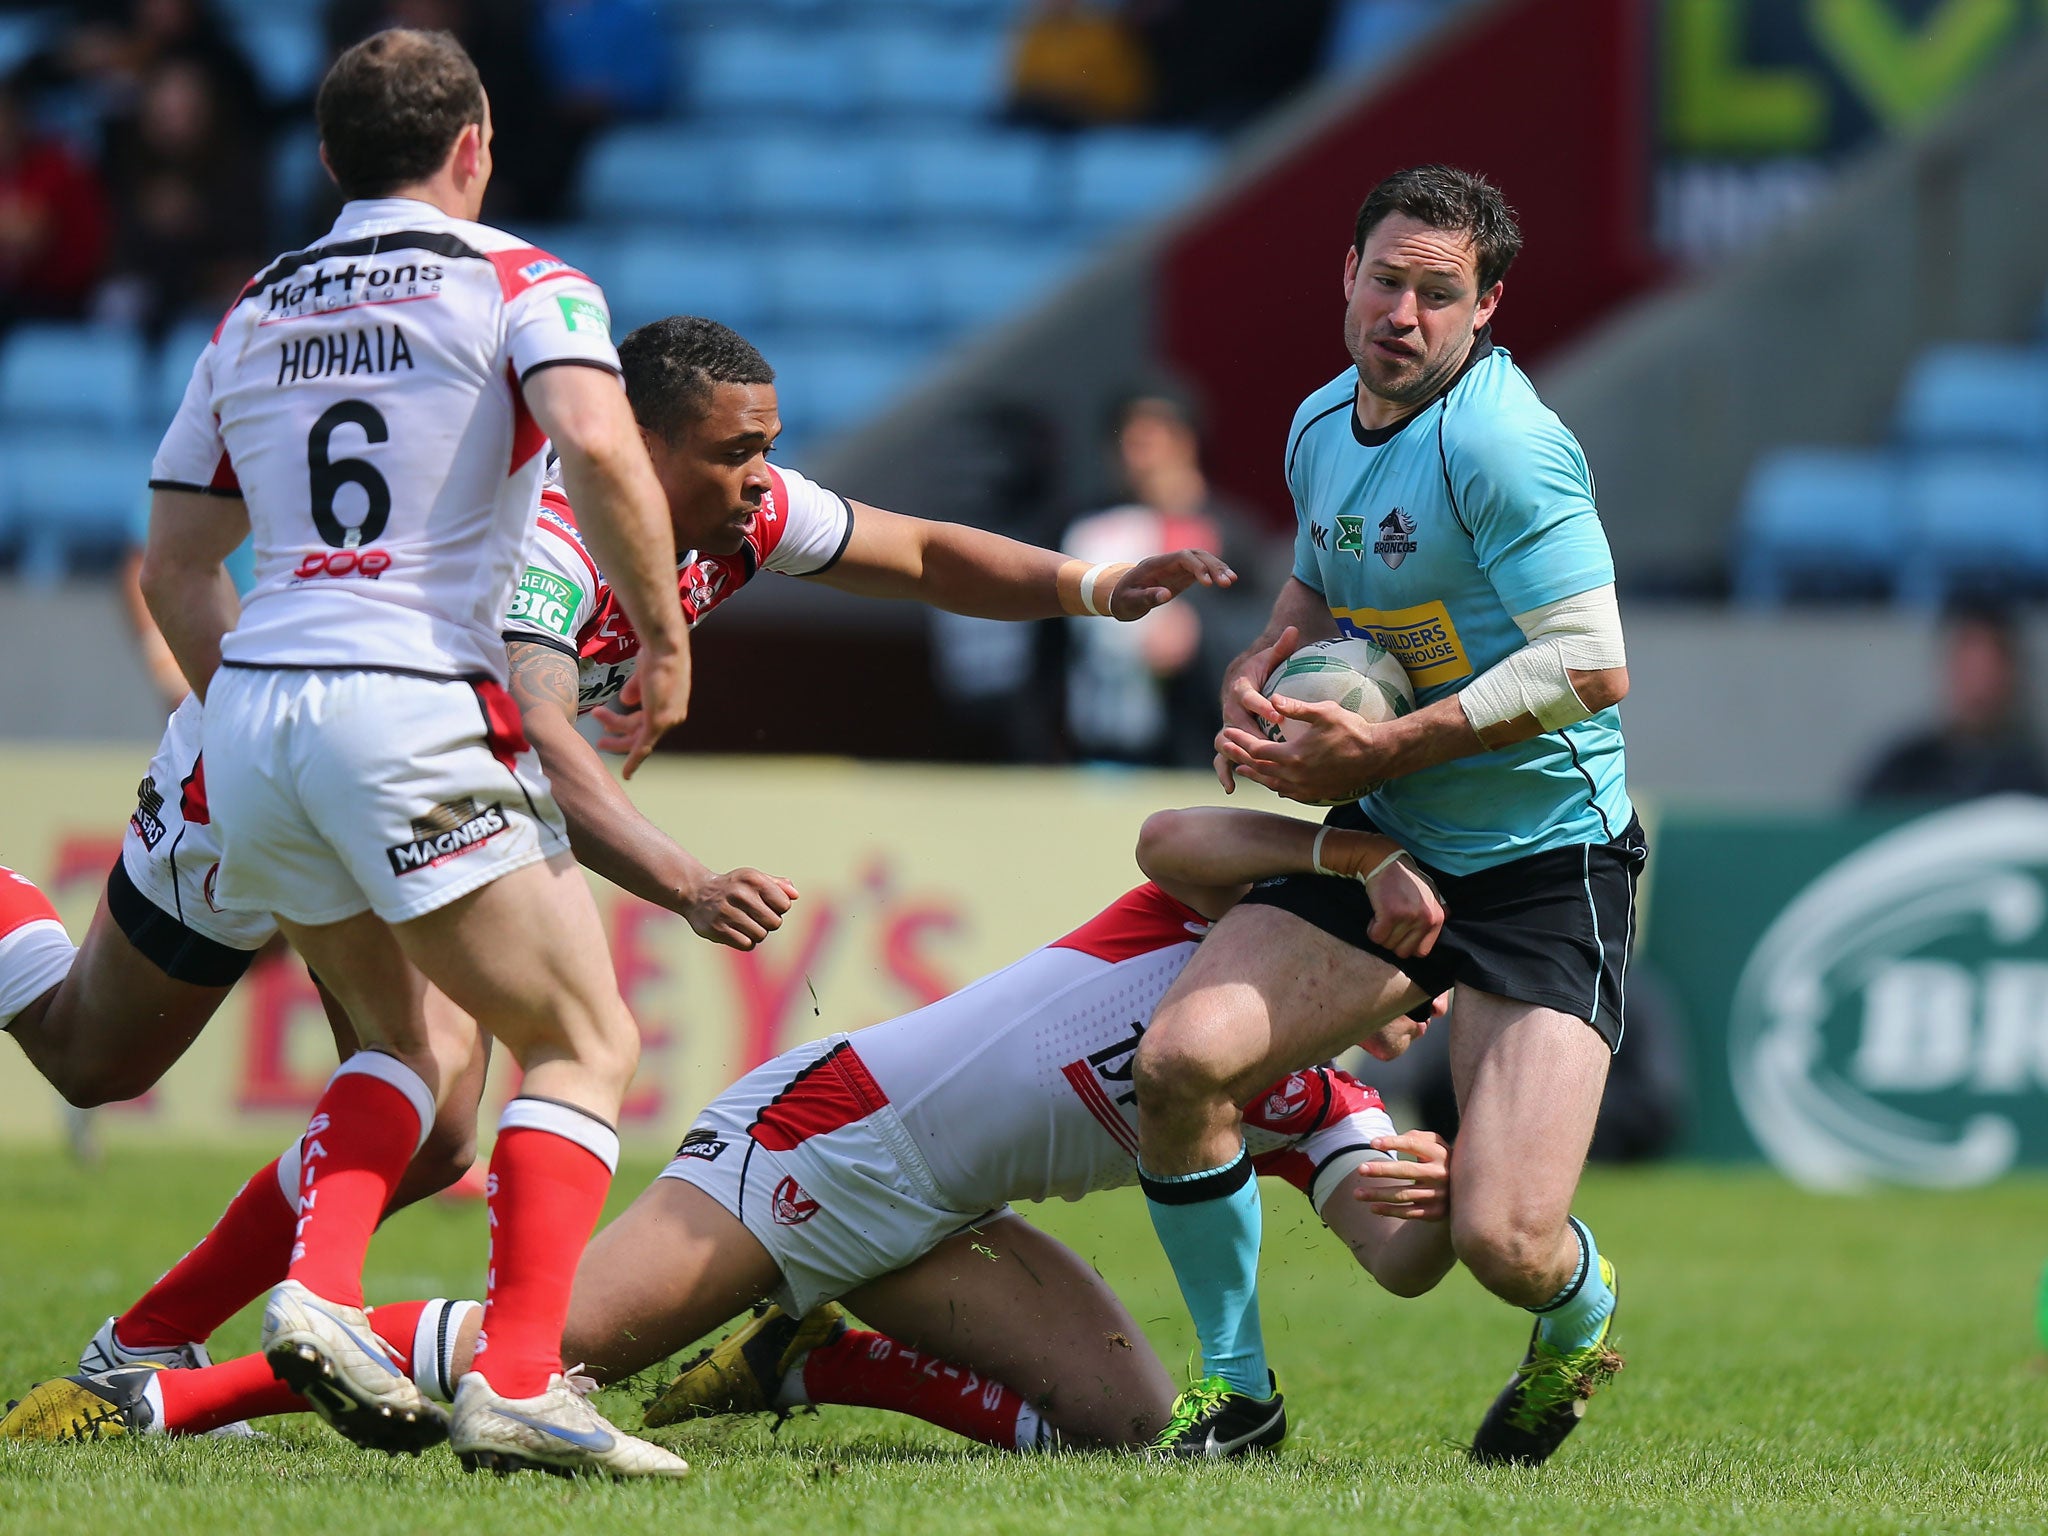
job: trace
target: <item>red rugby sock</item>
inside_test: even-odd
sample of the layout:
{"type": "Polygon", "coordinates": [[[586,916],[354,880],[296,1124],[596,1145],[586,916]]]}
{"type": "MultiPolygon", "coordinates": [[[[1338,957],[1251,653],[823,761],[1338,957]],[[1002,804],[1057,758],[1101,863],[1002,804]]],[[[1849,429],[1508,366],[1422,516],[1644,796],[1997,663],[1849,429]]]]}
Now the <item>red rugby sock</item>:
{"type": "Polygon", "coordinates": [[[247,1182],[206,1237],[115,1321],[115,1337],[128,1348],[170,1347],[207,1340],[229,1317],[284,1278],[297,1219],[296,1203],[285,1196],[284,1183],[298,1184],[298,1147],[296,1143],[283,1157],[273,1160],[247,1182]]]}
{"type": "Polygon", "coordinates": [[[198,1435],[240,1420],[309,1411],[305,1401],[276,1379],[266,1357],[257,1353],[205,1368],[168,1370],[156,1373],[153,1384],[161,1395],[163,1407],[162,1426],[169,1434],[198,1435]]]}
{"type": "Polygon", "coordinates": [[[976,1441],[1006,1450],[1042,1449],[1049,1438],[1037,1410],[1001,1382],[909,1348],[880,1333],[848,1329],[808,1353],[801,1368],[804,1392],[811,1402],[882,1409],[912,1416],[976,1441]]]}
{"type": "Polygon", "coordinates": [[[345,1061],[328,1084],[301,1144],[302,1181],[296,1236],[287,1275],[326,1301],[361,1307],[361,1271],[373,1233],[434,1115],[432,1095],[421,1078],[397,1058],[366,1050],[345,1061]]]}
{"type": "Polygon", "coordinates": [[[488,1300],[473,1366],[500,1395],[517,1398],[539,1395],[562,1369],[561,1342],[577,1265],[600,1214],[617,1160],[617,1135],[611,1127],[580,1110],[552,1101],[521,1097],[507,1105],[491,1160],[489,1204],[491,1239],[488,1300]]]}

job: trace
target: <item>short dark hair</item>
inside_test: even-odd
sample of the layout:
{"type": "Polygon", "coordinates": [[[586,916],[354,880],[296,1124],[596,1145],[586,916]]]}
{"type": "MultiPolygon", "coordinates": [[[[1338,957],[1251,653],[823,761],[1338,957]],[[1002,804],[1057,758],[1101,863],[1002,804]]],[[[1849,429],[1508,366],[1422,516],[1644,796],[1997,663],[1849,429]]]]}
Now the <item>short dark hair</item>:
{"type": "Polygon", "coordinates": [[[484,122],[485,93],[473,62],[452,33],[393,28],[378,32],[344,51],[327,71],[317,94],[316,119],[329,164],[346,198],[379,197],[432,176],[440,168],[464,127],[484,122]]]}
{"type": "Polygon", "coordinates": [[[1498,188],[1482,176],[1443,164],[1409,167],[1390,175],[1373,188],[1358,212],[1354,230],[1354,249],[1361,254],[1372,230],[1389,215],[1401,213],[1435,229],[1469,235],[1475,248],[1478,287],[1484,292],[1503,278],[1521,248],[1522,238],[1515,214],[1498,188]]]}
{"type": "Polygon", "coordinates": [[[636,422],[668,441],[702,418],[709,404],[714,384],[774,384],[775,372],[757,348],[729,326],[698,316],[671,316],[636,328],[620,342],[618,349],[628,396],[636,422]]]}

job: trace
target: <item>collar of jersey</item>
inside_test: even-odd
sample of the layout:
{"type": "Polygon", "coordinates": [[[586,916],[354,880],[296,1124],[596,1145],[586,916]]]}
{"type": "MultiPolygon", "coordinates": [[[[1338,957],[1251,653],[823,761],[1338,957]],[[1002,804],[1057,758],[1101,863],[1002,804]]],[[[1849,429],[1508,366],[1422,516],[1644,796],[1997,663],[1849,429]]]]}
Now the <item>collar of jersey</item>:
{"type": "Polygon", "coordinates": [[[1490,324],[1476,332],[1473,345],[1467,358],[1444,388],[1410,414],[1387,426],[1379,428],[1365,428],[1359,420],[1355,404],[1349,414],[1351,430],[1355,440],[1362,446],[1374,448],[1388,444],[1432,405],[1446,397],[1475,365],[1494,351],[1490,324]]]}
{"type": "Polygon", "coordinates": [[[343,206],[329,236],[366,229],[371,226],[386,225],[395,228],[416,228],[427,222],[455,222],[451,215],[425,201],[408,198],[353,199],[343,206]]]}

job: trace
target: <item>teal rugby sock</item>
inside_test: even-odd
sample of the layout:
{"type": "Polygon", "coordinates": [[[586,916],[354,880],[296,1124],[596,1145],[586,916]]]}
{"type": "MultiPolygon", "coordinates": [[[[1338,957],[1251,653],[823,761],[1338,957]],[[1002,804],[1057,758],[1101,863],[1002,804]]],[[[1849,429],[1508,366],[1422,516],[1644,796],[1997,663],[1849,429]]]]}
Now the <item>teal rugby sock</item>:
{"type": "Polygon", "coordinates": [[[1257,1273],[1262,1234],[1262,1207],[1249,1156],[1241,1145],[1234,1159],[1220,1167],[1182,1176],[1139,1174],[1154,1228],[1173,1268],[1202,1346],[1204,1375],[1221,1377],[1234,1389],[1262,1402],[1272,1394],[1259,1317],[1257,1273]]]}

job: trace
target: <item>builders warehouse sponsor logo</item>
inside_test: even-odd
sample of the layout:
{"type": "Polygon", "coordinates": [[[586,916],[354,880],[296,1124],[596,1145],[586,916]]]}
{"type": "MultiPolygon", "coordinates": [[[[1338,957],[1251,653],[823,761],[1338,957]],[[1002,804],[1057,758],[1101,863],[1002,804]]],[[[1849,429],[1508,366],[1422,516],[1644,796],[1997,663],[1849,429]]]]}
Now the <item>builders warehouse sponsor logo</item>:
{"type": "Polygon", "coordinates": [[[1819,875],[1786,905],[1753,948],[1735,989],[1728,1042],[1734,1096],[1752,1135],[1784,1172],[1812,1188],[1853,1189],[1879,1180],[1932,1187],[1959,1187],[1993,1179],[2013,1166],[2021,1150],[2021,1123],[2038,1120],[2038,1095],[2048,1083],[2048,801],[2008,795],[1929,815],[1876,838],[1819,875]]]}
{"type": "Polygon", "coordinates": [[[508,824],[500,804],[478,807],[472,798],[466,797],[438,806],[426,816],[412,821],[413,840],[387,849],[394,875],[401,876],[435,866],[473,850],[507,828],[508,824]]]}

